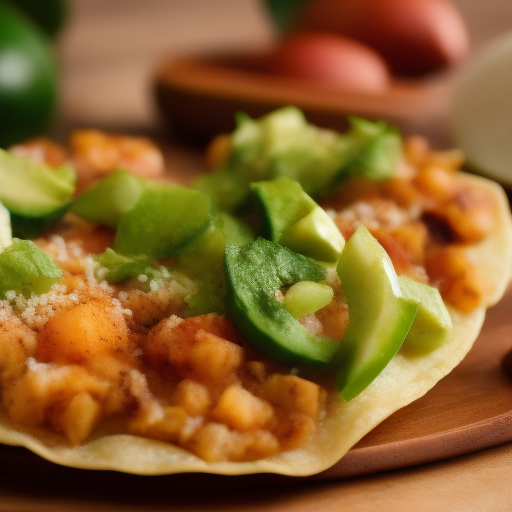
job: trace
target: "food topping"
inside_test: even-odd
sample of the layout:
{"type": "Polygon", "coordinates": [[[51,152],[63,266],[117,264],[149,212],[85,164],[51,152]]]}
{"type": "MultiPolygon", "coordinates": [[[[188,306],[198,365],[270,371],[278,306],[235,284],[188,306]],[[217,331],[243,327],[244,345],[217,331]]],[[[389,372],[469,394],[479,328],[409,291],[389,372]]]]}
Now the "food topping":
{"type": "Polygon", "coordinates": [[[48,146],[40,140],[17,148],[16,153],[27,151],[31,159],[0,152],[0,173],[5,173],[5,186],[0,196],[8,210],[0,210],[0,379],[3,405],[18,428],[50,428],[62,434],[70,445],[84,444],[98,426],[112,422],[120,431],[173,443],[209,462],[254,460],[302,446],[320,429],[337,383],[342,400],[352,400],[369,386],[404,344],[403,357],[421,356],[450,341],[452,326],[444,301],[465,313],[481,306],[492,291],[470,259],[470,248],[495,230],[497,207],[488,192],[458,179],[459,152],[432,152],[421,137],[402,141],[396,131],[383,124],[353,119],[347,135],[314,128],[291,106],[257,120],[241,117],[237,130],[216,149],[219,167],[200,181],[196,190],[135,176],[114,166],[152,152],[151,145],[86,131],[74,136],[70,160],[82,159],[81,178],[89,172],[88,191],[73,199],[75,173],[59,158],[57,168],[49,166],[50,152],[37,156],[34,148],[48,146]],[[34,242],[11,237],[9,215],[15,229],[27,238],[42,233],[34,242]],[[93,184],[94,167],[106,178],[93,184]]]}

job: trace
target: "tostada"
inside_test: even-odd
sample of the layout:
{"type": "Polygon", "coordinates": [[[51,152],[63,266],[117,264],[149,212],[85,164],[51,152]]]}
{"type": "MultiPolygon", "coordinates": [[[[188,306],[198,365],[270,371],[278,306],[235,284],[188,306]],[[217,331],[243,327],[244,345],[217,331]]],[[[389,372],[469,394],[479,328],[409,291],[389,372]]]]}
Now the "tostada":
{"type": "Polygon", "coordinates": [[[300,111],[289,106],[256,120],[240,114],[234,133],[217,137],[207,151],[212,168],[189,189],[169,182],[159,150],[147,140],[88,131],[74,132],[68,149],[41,138],[0,152],[1,200],[0,259],[0,443],[23,446],[49,460],[67,466],[145,474],[192,472],[235,474],[266,472],[300,476],[319,472],[335,464],[360,438],[398,409],[421,397],[462,360],[480,331],[486,309],[500,299],[509,281],[512,264],[512,222],[506,196],[496,183],[460,172],[463,156],[457,151],[432,151],[423,137],[404,137],[384,123],[352,118],[348,132],[342,134],[309,125],[300,111]]]}

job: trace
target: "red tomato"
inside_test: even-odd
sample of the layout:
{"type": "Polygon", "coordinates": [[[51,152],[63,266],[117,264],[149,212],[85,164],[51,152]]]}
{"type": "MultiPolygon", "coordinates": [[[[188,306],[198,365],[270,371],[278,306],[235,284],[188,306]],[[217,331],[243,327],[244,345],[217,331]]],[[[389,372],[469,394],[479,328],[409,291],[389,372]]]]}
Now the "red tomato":
{"type": "Polygon", "coordinates": [[[371,93],[382,93],[389,85],[390,77],[387,67],[382,58],[371,49],[356,41],[340,36],[327,34],[307,33],[302,33],[291,36],[283,41],[272,56],[270,62],[270,68],[273,73],[306,79],[318,83],[346,92],[371,93]]]}
{"type": "Polygon", "coordinates": [[[344,35],[359,40],[379,52],[388,62],[393,72],[404,75],[415,76],[441,69],[460,61],[467,54],[469,45],[466,27],[457,9],[447,0],[310,0],[303,11],[299,23],[299,29],[325,31],[344,35]]]}

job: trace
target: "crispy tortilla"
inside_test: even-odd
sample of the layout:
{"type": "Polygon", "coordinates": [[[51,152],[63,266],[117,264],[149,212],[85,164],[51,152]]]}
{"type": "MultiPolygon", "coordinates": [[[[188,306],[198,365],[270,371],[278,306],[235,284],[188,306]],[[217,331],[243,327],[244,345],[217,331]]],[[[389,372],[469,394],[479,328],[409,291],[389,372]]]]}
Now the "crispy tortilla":
{"type": "MultiPolygon", "coordinates": [[[[134,474],[149,475],[195,472],[235,475],[258,473],[274,473],[293,476],[306,476],[325,470],[342,458],[345,453],[367,433],[394,412],[421,397],[456,366],[469,351],[481,328],[485,315],[485,308],[480,308],[467,315],[449,308],[453,324],[453,340],[429,354],[412,356],[399,353],[376,380],[360,395],[348,403],[339,399],[335,389],[331,389],[326,415],[314,437],[301,448],[281,453],[266,459],[250,462],[226,462],[208,463],[183,449],[165,442],[129,435],[115,434],[115,425],[102,425],[82,446],[72,447],[65,444],[61,435],[42,428],[22,429],[12,424],[5,411],[0,413],[0,443],[23,446],[50,461],[70,467],[103,470],[115,470],[134,474]]],[[[469,249],[472,259],[485,274],[493,290],[486,307],[490,307],[501,298],[509,281],[512,270],[512,222],[507,199],[501,187],[486,179],[466,175],[463,180],[492,190],[499,206],[497,230],[483,241],[469,249]]]]}

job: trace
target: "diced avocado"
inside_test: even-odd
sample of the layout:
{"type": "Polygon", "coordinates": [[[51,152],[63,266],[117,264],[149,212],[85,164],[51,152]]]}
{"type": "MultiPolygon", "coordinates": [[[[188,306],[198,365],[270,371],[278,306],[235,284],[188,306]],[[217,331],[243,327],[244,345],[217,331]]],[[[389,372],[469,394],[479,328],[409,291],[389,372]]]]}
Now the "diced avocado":
{"type": "Polygon", "coordinates": [[[263,181],[251,184],[251,189],[256,200],[265,235],[271,240],[287,247],[296,252],[328,264],[336,264],[344,245],[344,238],[334,223],[322,208],[310,197],[306,194],[299,183],[283,176],[270,181],[263,181]]]}
{"type": "Polygon", "coordinates": [[[79,216],[92,222],[96,222],[115,229],[119,224],[124,214],[134,206],[145,188],[147,181],[123,170],[118,169],[105,178],[72,202],[70,210],[79,216]]]}
{"type": "Polygon", "coordinates": [[[155,258],[160,258],[172,255],[196,238],[209,226],[211,220],[210,213],[211,205],[207,197],[199,192],[175,185],[155,183],[150,183],[145,188],[135,205],[125,213],[120,222],[114,242],[114,249],[121,254],[130,256],[143,254],[155,258]]]}
{"type": "Polygon", "coordinates": [[[444,344],[450,340],[452,329],[452,325],[451,318],[446,308],[439,292],[436,288],[415,281],[405,276],[400,276],[399,279],[400,286],[404,297],[409,298],[418,302],[419,306],[417,314],[413,324],[405,340],[404,348],[414,351],[422,352],[432,350],[444,344]]]}
{"type": "Polygon", "coordinates": [[[56,169],[10,153],[0,149],[0,180],[2,184],[0,191],[0,200],[9,211],[21,217],[31,218],[39,218],[47,216],[59,210],[69,202],[74,191],[76,178],[74,171],[68,166],[56,169]]]}
{"type": "Polygon", "coordinates": [[[337,380],[341,395],[347,401],[351,400],[359,394],[378,376],[399,350],[411,327],[418,309],[417,301],[404,297],[401,291],[398,278],[389,257],[385,251],[364,226],[360,226],[348,241],[338,263],[337,269],[343,291],[347,300],[349,311],[349,325],[341,342],[339,351],[335,357],[336,364],[340,365],[337,380]]]}
{"type": "Polygon", "coordinates": [[[222,224],[222,228],[225,238],[225,245],[243,245],[255,239],[255,235],[253,229],[245,222],[224,212],[218,212],[217,216],[222,224]]]}
{"type": "Polygon", "coordinates": [[[10,217],[8,210],[0,203],[0,252],[12,243],[12,235],[10,217]]]}
{"type": "Polygon", "coordinates": [[[96,258],[96,262],[100,265],[100,268],[105,268],[108,270],[107,274],[97,277],[105,280],[110,283],[116,283],[135,278],[142,274],[148,275],[152,277],[158,273],[153,267],[154,260],[148,256],[142,255],[130,257],[119,254],[110,248],[107,248],[105,252],[100,255],[96,258]]]}
{"type": "Polygon", "coordinates": [[[254,233],[250,227],[244,222],[224,212],[218,212],[213,218],[209,226],[200,235],[176,253],[177,260],[181,267],[187,270],[197,276],[205,272],[221,272],[224,255],[224,250],[226,245],[242,245],[254,239],[254,233]]]}
{"type": "Polygon", "coordinates": [[[266,237],[272,241],[278,243],[285,231],[291,226],[311,212],[317,205],[313,199],[306,194],[299,183],[283,176],[273,180],[256,182],[250,185],[262,223],[262,226],[266,237]]]}
{"type": "Polygon", "coordinates": [[[291,286],[284,296],[284,303],[287,310],[291,313],[294,318],[299,319],[306,314],[313,313],[326,306],[330,303],[334,295],[333,289],[326,284],[319,283],[308,281],[302,281],[291,286]]]}
{"type": "Polygon", "coordinates": [[[245,200],[249,192],[249,183],[285,176],[300,182],[307,193],[315,193],[330,184],[339,171],[341,164],[339,158],[339,134],[308,124],[303,114],[299,109],[290,106],[282,108],[255,120],[244,114],[237,114],[237,127],[231,136],[231,151],[225,167],[199,179],[195,187],[209,195],[218,207],[231,211],[237,209],[245,200]]]}
{"type": "Polygon", "coordinates": [[[331,339],[312,335],[293,317],[283,304],[276,299],[276,292],[285,286],[292,285],[300,281],[310,281],[317,282],[325,279],[326,270],[312,260],[273,242],[260,238],[243,246],[226,246],[225,263],[225,270],[228,283],[230,300],[229,305],[231,316],[236,328],[246,340],[272,360],[288,364],[309,363],[320,365],[328,364],[339,344],[331,339]]]}
{"type": "Polygon", "coordinates": [[[349,120],[351,126],[340,145],[340,153],[345,160],[343,172],[340,176],[346,178],[353,176],[362,176],[371,180],[382,180],[391,178],[395,175],[399,161],[402,155],[402,142],[400,134],[395,128],[389,126],[383,121],[373,122],[352,116],[349,120]]]}
{"type": "Polygon", "coordinates": [[[328,215],[321,207],[317,206],[307,215],[288,228],[283,234],[279,242],[294,251],[329,265],[335,265],[341,255],[345,242],[344,238],[339,230],[328,215]]]}
{"type": "Polygon", "coordinates": [[[48,292],[52,286],[60,280],[62,276],[62,272],[51,257],[32,242],[27,240],[14,239],[11,245],[5,248],[0,254],[0,296],[4,298],[6,293],[11,290],[29,296],[33,293],[39,295],[48,292]]]}
{"type": "Polygon", "coordinates": [[[237,173],[227,167],[225,168],[220,168],[199,177],[194,184],[194,188],[208,196],[219,209],[229,212],[236,210],[245,200],[249,191],[249,182],[247,177],[237,173]]]}

